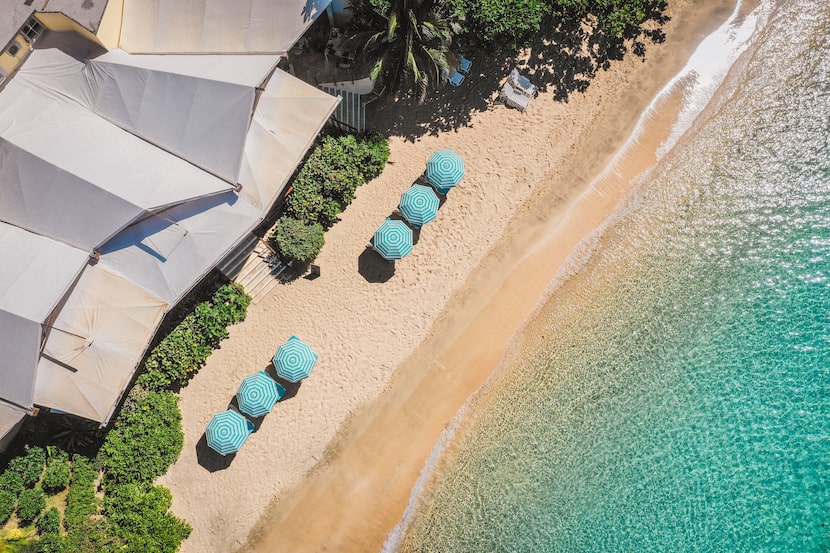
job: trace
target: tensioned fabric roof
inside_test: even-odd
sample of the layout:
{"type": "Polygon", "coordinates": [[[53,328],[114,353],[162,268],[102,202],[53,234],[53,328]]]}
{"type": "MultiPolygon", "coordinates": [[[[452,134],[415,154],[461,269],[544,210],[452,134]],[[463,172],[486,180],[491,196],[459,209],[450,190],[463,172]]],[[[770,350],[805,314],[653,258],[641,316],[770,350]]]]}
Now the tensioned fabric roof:
{"type": "Polygon", "coordinates": [[[0,330],[6,336],[21,336],[0,363],[0,399],[30,409],[35,403],[103,422],[109,419],[164,313],[251,230],[261,221],[339,100],[274,68],[274,56],[209,57],[133,56],[116,50],[93,60],[79,60],[56,49],[36,49],[17,76],[0,93],[0,251],[8,261],[20,254],[20,264],[6,263],[0,269],[0,283],[21,288],[8,294],[27,306],[24,314],[6,307],[0,296],[0,330]],[[88,264],[88,254],[95,248],[101,255],[97,264],[88,264]]]}
{"type": "MultiPolygon", "coordinates": [[[[33,79],[28,79],[28,63],[0,94],[0,194],[0,220],[62,241],[87,251],[92,251],[133,221],[154,211],[190,200],[232,190],[234,186],[155,146],[95,114],[71,95],[80,89],[65,87],[66,73],[73,67],[83,70],[83,65],[56,50],[35,51],[31,57],[36,62],[44,57],[51,68],[62,58],[66,64],[56,72],[62,77],[50,86],[42,74],[42,66],[33,65],[33,79]]],[[[77,80],[83,80],[82,72],[77,72],[77,80]]]]}
{"type": "Polygon", "coordinates": [[[259,209],[267,210],[284,188],[288,180],[322,127],[338,104],[339,100],[320,90],[311,87],[302,81],[278,69],[272,76],[260,97],[247,134],[239,180],[243,187],[241,196],[259,209]],[[312,134],[309,129],[316,129],[312,134]]]}
{"type": "Polygon", "coordinates": [[[121,50],[113,50],[88,62],[84,71],[92,96],[91,110],[122,128],[172,153],[225,180],[236,184],[243,150],[256,96],[256,87],[260,86],[279,60],[277,56],[132,56],[121,50]]]}
{"type": "Polygon", "coordinates": [[[24,409],[32,409],[33,397],[42,330],[41,324],[45,321],[88,262],[89,257],[85,252],[50,239],[4,223],[0,223],[0,250],[3,254],[3,261],[0,265],[0,368],[0,399],[14,404],[24,409]]]}
{"type": "Polygon", "coordinates": [[[12,436],[12,433],[15,428],[22,420],[26,413],[12,406],[4,404],[0,401],[0,450],[4,450],[12,436]]]}
{"type": "Polygon", "coordinates": [[[314,21],[330,4],[330,0],[124,0],[121,35],[119,46],[128,52],[135,53],[269,53],[285,54],[314,21]]]}
{"type": "Polygon", "coordinates": [[[85,270],[78,284],[68,296],[49,334],[39,363],[34,399],[37,404],[50,406],[97,421],[106,421],[134,371],[156,328],[166,311],[168,304],[129,280],[98,264],[85,270]]]}

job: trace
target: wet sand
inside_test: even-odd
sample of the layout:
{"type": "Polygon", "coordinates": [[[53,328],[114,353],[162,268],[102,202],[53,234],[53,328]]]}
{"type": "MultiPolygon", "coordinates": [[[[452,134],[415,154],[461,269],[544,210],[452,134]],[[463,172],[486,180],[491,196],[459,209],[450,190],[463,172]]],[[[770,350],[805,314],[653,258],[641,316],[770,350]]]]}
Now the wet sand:
{"type": "MultiPolygon", "coordinates": [[[[588,91],[563,104],[542,92],[525,115],[498,104],[476,114],[464,128],[414,138],[392,137],[390,164],[381,176],[362,188],[340,222],[329,231],[319,261],[323,276],[284,286],[250,309],[247,321],[231,329],[231,336],[181,395],[186,439],[183,455],[161,481],[174,492],[173,511],[189,520],[195,531],[182,547],[182,552],[275,551],[379,551],[390,531],[400,522],[425,461],[455,414],[495,369],[516,332],[534,310],[554,276],[579,242],[593,231],[631,194],[632,178],[655,163],[654,149],[668,134],[670,124],[679,107],[679,94],[670,96],[648,117],[636,149],[628,149],[611,170],[596,180],[632,132],[647,104],[682,66],[696,44],[730,14],[732,3],[679,1],[671,4],[667,43],[649,46],[646,62],[632,56],[596,77],[588,91]],[[275,347],[293,333],[314,345],[321,358],[313,374],[289,400],[279,404],[227,466],[217,466],[198,445],[210,414],[225,409],[242,377],[266,366],[275,347]],[[468,174],[442,207],[438,219],[424,228],[412,254],[395,265],[394,273],[364,250],[365,243],[421,171],[430,152],[451,147],[465,158],[468,174]]],[[[471,78],[470,95],[482,94],[471,78]]]]}

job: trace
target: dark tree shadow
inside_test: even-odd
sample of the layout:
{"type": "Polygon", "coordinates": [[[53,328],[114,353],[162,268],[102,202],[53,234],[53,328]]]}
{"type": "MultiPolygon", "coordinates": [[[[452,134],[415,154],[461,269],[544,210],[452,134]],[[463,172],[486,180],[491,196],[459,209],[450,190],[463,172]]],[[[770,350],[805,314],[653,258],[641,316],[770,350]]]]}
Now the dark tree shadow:
{"type": "MultiPolygon", "coordinates": [[[[666,39],[661,27],[669,18],[664,13],[666,3],[648,7],[644,23],[638,27],[626,28],[619,37],[604,31],[593,14],[585,18],[566,15],[548,16],[541,26],[543,32],[539,33],[530,44],[531,56],[522,70],[543,93],[552,93],[556,101],[567,102],[572,94],[585,92],[598,71],[609,69],[613,61],[620,60],[629,52],[643,58],[646,54],[646,41],[660,43],[666,39]]],[[[387,136],[400,136],[411,141],[425,135],[435,135],[469,125],[475,113],[488,110],[511,69],[517,66],[518,47],[508,46],[497,48],[478,43],[473,42],[463,49],[464,56],[473,61],[472,69],[458,88],[447,85],[436,91],[431,91],[426,101],[419,105],[405,99],[387,97],[372,102],[367,109],[367,124],[387,136]]]]}
{"type": "Polygon", "coordinates": [[[657,43],[665,41],[665,33],[659,28],[670,19],[664,14],[665,3],[651,6],[644,23],[638,27],[629,27],[619,36],[610,34],[602,28],[597,17],[592,15],[582,19],[567,16],[548,19],[547,26],[550,32],[537,36],[531,45],[531,53],[527,66],[533,81],[543,91],[551,91],[557,101],[567,102],[571,94],[585,92],[593,79],[601,70],[609,70],[611,62],[621,60],[629,51],[641,58],[646,56],[645,39],[657,43]]]}
{"type": "Polygon", "coordinates": [[[367,247],[361,254],[358,259],[358,272],[370,283],[381,283],[386,282],[394,276],[395,272],[395,264],[386,260],[379,255],[374,249],[367,247]]]}
{"type": "Polygon", "coordinates": [[[223,456],[208,446],[204,433],[196,445],[197,460],[200,466],[211,472],[227,469],[232,463],[235,458],[236,454],[234,453],[223,456]]]}

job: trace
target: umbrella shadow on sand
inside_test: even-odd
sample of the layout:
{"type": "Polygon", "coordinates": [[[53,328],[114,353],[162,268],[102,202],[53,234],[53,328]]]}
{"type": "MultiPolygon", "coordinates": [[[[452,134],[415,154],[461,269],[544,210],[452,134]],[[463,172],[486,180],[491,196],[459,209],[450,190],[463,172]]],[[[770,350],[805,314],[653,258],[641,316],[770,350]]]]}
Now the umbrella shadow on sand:
{"type": "Polygon", "coordinates": [[[285,389],[285,393],[273,408],[278,408],[279,403],[289,400],[296,396],[301,386],[302,381],[294,383],[286,380],[278,376],[273,363],[270,363],[262,369],[267,374],[277,382],[281,386],[285,389]]]}
{"type": "Polygon", "coordinates": [[[222,455],[208,446],[205,434],[203,434],[196,445],[197,463],[210,472],[214,472],[226,469],[231,465],[237,453],[233,453],[226,455],[222,455]]]}
{"type": "Polygon", "coordinates": [[[395,272],[395,264],[384,259],[374,249],[367,247],[361,254],[358,259],[358,271],[368,283],[384,283],[391,279],[395,272]]]}

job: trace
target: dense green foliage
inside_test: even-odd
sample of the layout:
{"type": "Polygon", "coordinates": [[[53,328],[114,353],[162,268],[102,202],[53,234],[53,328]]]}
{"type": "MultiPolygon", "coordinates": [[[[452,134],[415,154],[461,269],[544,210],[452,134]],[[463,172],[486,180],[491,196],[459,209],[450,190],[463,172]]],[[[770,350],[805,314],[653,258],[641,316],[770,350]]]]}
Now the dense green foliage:
{"type": "Polygon", "coordinates": [[[31,447],[25,455],[19,456],[11,460],[7,469],[18,472],[21,476],[25,487],[32,487],[39,481],[44,469],[46,462],[46,453],[41,447],[31,447]]]}
{"type": "Polygon", "coordinates": [[[83,527],[68,533],[65,537],[62,549],[63,553],[116,553],[123,552],[123,546],[120,540],[110,532],[110,526],[108,522],[102,519],[88,519],[83,523],[83,527]]]}
{"type": "Polygon", "coordinates": [[[23,479],[22,475],[18,472],[9,468],[0,476],[0,491],[5,491],[10,493],[13,497],[15,502],[24,487],[23,479]]]}
{"type": "Polygon", "coordinates": [[[451,0],[456,16],[463,20],[469,34],[489,44],[522,43],[531,38],[547,25],[554,27],[562,21],[574,23],[583,21],[590,16],[595,20],[596,27],[608,36],[622,37],[635,31],[657,11],[661,11],[665,0],[451,0]]]}
{"type": "Polygon", "coordinates": [[[68,485],[71,471],[71,469],[67,461],[67,455],[63,452],[58,452],[51,456],[47,465],[42,484],[43,489],[48,493],[53,494],[62,490],[68,485]]]}
{"type": "Polygon", "coordinates": [[[358,137],[350,135],[339,138],[339,145],[344,151],[346,163],[357,168],[366,182],[379,176],[386,164],[390,154],[387,138],[376,132],[368,132],[358,137]]]}
{"type": "Polygon", "coordinates": [[[76,454],[73,459],[73,467],[71,485],[67,497],[64,518],[64,524],[67,531],[83,530],[86,524],[90,522],[90,517],[97,513],[98,507],[95,495],[94,483],[98,475],[97,471],[89,459],[76,454]]]}
{"type": "Polygon", "coordinates": [[[452,0],[457,13],[464,19],[470,34],[486,43],[491,43],[509,41],[524,41],[538,32],[544,17],[551,12],[551,0],[452,0]]]}
{"type": "Polygon", "coordinates": [[[38,541],[36,551],[38,553],[62,553],[64,550],[63,541],[59,533],[55,532],[49,532],[42,535],[38,541]]]}
{"type": "Polygon", "coordinates": [[[45,507],[45,493],[40,489],[36,488],[24,489],[18,498],[17,511],[17,515],[23,525],[29,524],[37,518],[45,507]]]}
{"type": "Polygon", "coordinates": [[[200,304],[156,346],[144,362],[144,372],[136,382],[145,389],[158,391],[186,384],[204,364],[210,354],[228,334],[227,327],[244,319],[251,298],[237,284],[228,284],[223,286],[216,292],[211,300],[200,304]]]}
{"type": "Polygon", "coordinates": [[[127,483],[149,483],[166,471],[179,454],[183,445],[183,434],[181,426],[181,414],[178,408],[178,396],[169,391],[156,392],[144,390],[137,385],[131,392],[114,425],[99,451],[98,460],[105,474],[106,483],[120,484],[127,483]]]}
{"type": "Polygon", "coordinates": [[[51,508],[43,512],[36,522],[36,526],[40,534],[55,533],[59,533],[61,525],[60,514],[57,508],[51,506],[51,508]]]}
{"type": "Polygon", "coordinates": [[[278,220],[274,232],[273,237],[277,250],[283,259],[303,263],[308,263],[316,257],[324,243],[324,228],[318,224],[307,225],[302,221],[283,216],[278,220]]]}
{"type": "Polygon", "coordinates": [[[5,490],[0,490],[0,525],[5,524],[11,516],[15,508],[16,496],[10,492],[5,490]]]}
{"type": "Polygon", "coordinates": [[[278,222],[270,239],[275,248],[286,261],[310,262],[317,256],[324,243],[323,231],[335,223],[341,211],[354,200],[356,189],[367,181],[378,176],[383,169],[389,157],[389,149],[387,139],[375,132],[359,136],[349,135],[339,137],[325,136],[310,154],[292,183],[293,191],[286,199],[283,216],[278,222]]]}
{"type": "Polygon", "coordinates": [[[160,486],[144,486],[136,484],[109,486],[104,502],[104,512],[112,526],[114,533],[123,540],[127,546],[126,551],[130,553],[143,553],[149,551],[161,553],[175,553],[182,541],[188,537],[192,529],[186,522],[172,514],[169,510],[173,498],[169,490],[160,486]]]}

